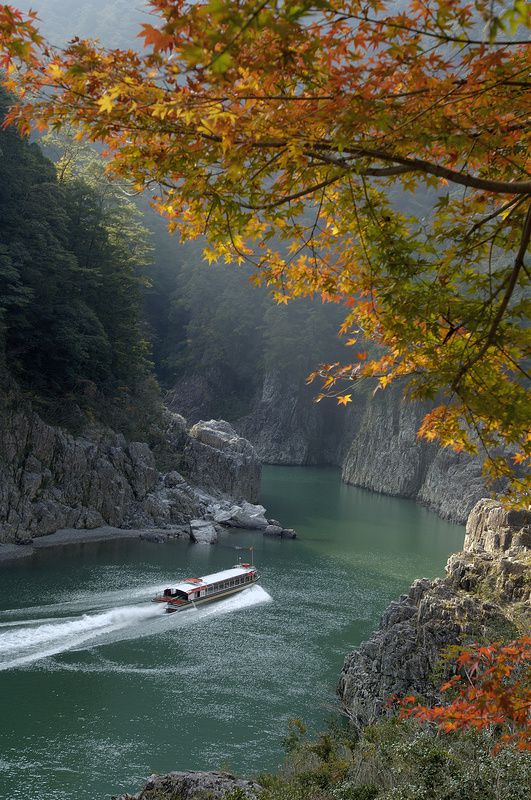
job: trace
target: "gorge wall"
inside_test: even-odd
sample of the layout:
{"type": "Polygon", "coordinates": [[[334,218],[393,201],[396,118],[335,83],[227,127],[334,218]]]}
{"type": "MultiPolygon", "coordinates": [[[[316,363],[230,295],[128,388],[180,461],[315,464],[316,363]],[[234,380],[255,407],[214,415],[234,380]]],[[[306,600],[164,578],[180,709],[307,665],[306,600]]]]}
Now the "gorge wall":
{"type": "Polygon", "coordinates": [[[315,390],[313,386],[289,387],[278,375],[268,374],[265,379],[260,396],[256,398],[250,413],[234,423],[239,432],[253,443],[262,462],[277,464],[327,464],[341,466],[343,482],[387,494],[415,499],[444,518],[463,524],[476,502],[489,493],[482,478],[480,459],[439,447],[417,437],[417,431],[424,416],[432,407],[428,403],[403,400],[400,386],[394,385],[373,394],[373,389],[363,386],[352,391],[352,403],[347,410],[338,407],[330,399],[316,405],[313,401],[315,390]]]}
{"type": "Polygon", "coordinates": [[[183,417],[169,412],[161,413],[155,444],[126,441],[124,436],[106,428],[95,428],[76,436],[59,427],[46,424],[14,386],[0,393],[0,542],[20,542],[65,528],[95,528],[107,525],[117,527],[167,527],[187,523],[193,518],[208,515],[216,498],[250,501],[257,500],[260,484],[260,463],[252,446],[238,435],[227,423],[215,421],[189,429],[183,417]]]}

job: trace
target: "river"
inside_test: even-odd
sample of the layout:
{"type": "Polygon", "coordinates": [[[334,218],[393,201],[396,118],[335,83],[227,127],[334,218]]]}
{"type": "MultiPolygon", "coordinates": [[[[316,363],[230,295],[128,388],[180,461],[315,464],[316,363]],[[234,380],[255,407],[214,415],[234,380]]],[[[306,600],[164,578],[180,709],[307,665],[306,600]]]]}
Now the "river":
{"type": "Polygon", "coordinates": [[[337,469],[269,467],[264,469],[263,500],[269,515],[298,530],[298,540],[275,540],[244,531],[226,533],[216,548],[181,542],[159,545],[133,540],[41,551],[30,560],[0,566],[0,798],[15,800],[101,800],[115,792],[137,790],[150,773],[175,769],[228,768],[247,774],[275,768],[282,760],[282,741],[289,718],[301,718],[315,731],[333,713],[334,690],[345,654],[371,632],[389,601],[404,591],[415,577],[440,575],[448,554],[461,548],[464,528],[446,523],[410,501],[385,497],[341,484],[337,469]],[[252,544],[262,577],[261,585],[202,609],[167,616],[148,600],[155,592],[186,574],[204,574],[225,568],[236,560],[235,546],[252,544]]]}

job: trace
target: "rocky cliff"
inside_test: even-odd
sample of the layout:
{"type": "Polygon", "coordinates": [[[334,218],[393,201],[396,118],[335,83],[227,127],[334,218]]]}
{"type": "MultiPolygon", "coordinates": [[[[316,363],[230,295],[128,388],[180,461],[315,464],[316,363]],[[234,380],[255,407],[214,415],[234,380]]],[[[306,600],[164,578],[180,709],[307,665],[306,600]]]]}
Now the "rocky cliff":
{"type": "Polygon", "coordinates": [[[117,527],[167,527],[181,524],[219,509],[220,505],[233,506],[224,495],[239,500],[254,500],[258,492],[260,479],[260,463],[251,445],[240,437],[227,423],[211,421],[188,430],[185,419],[169,412],[163,415],[157,445],[153,449],[145,442],[127,442],[123,436],[108,430],[92,430],[81,436],[74,436],[63,429],[47,424],[15,390],[0,396],[0,542],[14,542],[51,533],[62,528],[95,528],[106,525],[117,527]]]}
{"type": "Polygon", "coordinates": [[[482,464],[479,458],[441,448],[417,437],[417,432],[424,417],[432,406],[428,403],[403,399],[400,385],[395,385],[375,394],[369,393],[357,398],[356,406],[350,413],[356,415],[358,423],[353,433],[352,442],[342,464],[342,477],[344,482],[383,493],[415,499],[444,518],[463,524],[475,503],[487,493],[481,473],[482,464]]]}
{"type": "Polygon", "coordinates": [[[265,377],[260,395],[255,398],[251,412],[237,421],[235,426],[241,434],[251,441],[263,463],[291,465],[339,465],[352,435],[350,428],[355,424],[355,416],[347,414],[333,403],[325,403],[318,405],[314,402],[315,388],[296,384],[276,373],[269,373],[265,377]]]}
{"type": "Polygon", "coordinates": [[[286,385],[277,374],[268,374],[265,379],[261,395],[256,398],[250,413],[234,423],[238,431],[252,442],[263,463],[286,464],[327,464],[341,466],[343,482],[383,493],[415,499],[444,518],[463,524],[475,503],[488,493],[481,474],[481,459],[442,449],[417,437],[417,432],[423,418],[433,405],[403,400],[401,386],[395,385],[374,394],[372,387],[362,386],[352,392],[352,404],[346,410],[327,400],[317,405],[312,401],[316,391],[313,387],[286,385]]]}
{"type": "Polygon", "coordinates": [[[242,498],[255,502],[258,498],[260,490],[261,468],[255,449],[248,440],[238,435],[232,426],[225,421],[211,420],[207,422],[200,422],[191,427],[184,449],[182,467],[192,482],[209,489],[214,489],[238,498],[242,498]]]}
{"type": "Polygon", "coordinates": [[[437,689],[444,680],[446,666],[445,651],[448,647],[475,641],[509,640],[528,630],[531,623],[531,513],[508,511],[495,501],[482,498],[475,506],[468,519],[463,552],[450,556],[444,578],[433,580],[416,580],[408,592],[390,605],[384,614],[379,628],[371,637],[346,658],[338,688],[340,701],[347,714],[358,724],[362,724],[383,713],[386,701],[391,695],[421,694],[431,701],[438,699],[437,689]]]}

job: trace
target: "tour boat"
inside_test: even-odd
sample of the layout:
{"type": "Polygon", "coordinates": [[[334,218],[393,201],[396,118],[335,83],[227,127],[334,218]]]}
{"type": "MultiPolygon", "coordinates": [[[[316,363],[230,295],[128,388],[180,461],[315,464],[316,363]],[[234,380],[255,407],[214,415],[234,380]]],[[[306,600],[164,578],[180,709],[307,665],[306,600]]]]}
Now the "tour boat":
{"type": "Polygon", "coordinates": [[[220,599],[243,590],[257,582],[259,578],[256,567],[252,564],[246,563],[240,563],[229,569],[201,577],[190,577],[170,588],[165,589],[162,594],[153,598],[153,602],[161,602],[166,603],[166,609],[168,613],[179,611],[205,603],[220,599]]]}

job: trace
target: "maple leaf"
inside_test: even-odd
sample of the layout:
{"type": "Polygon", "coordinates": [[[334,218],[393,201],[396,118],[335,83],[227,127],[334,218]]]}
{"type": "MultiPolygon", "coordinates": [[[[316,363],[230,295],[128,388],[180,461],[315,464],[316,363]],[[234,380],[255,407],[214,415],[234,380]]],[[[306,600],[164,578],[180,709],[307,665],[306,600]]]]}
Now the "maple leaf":
{"type": "Polygon", "coordinates": [[[97,100],[98,105],[101,111],[111,113],[113,109],[114,105],[113,100],[109,94],[106,94],[97,100]]]}
{"type": "Polygon", "coordinates": [[[337,398],[338,405],[342,405],[346,406],[347,404],[352,402],[352,395],[350,394],[347,394],[339,396],[337,398]]]}

